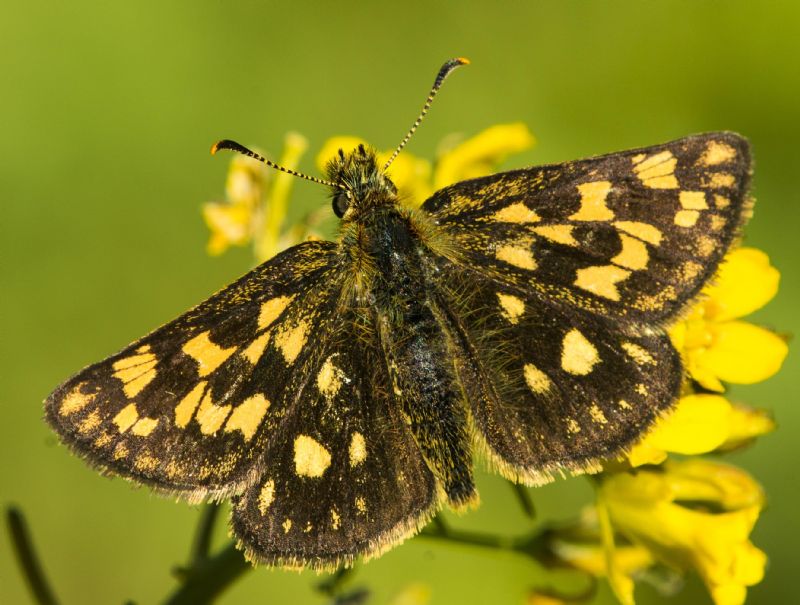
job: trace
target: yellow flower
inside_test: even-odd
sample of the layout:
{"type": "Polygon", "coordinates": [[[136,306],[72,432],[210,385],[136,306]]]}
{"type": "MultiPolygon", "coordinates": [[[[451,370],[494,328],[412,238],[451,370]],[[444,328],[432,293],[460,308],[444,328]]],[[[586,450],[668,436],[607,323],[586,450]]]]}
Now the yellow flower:
{"type": "Polygon", "coordinates": [[[724,392],[722,381],[739,384],[750,384],[767,379],[779,370],[788,352],[787,343],[773,332],[737,319],[762,307],[773,298],[778,288],[779,272],[770,265],[768,256],[759,250],[751,248],[739,248],[729,253],[721,267],[715,284],[705,289],[706,298],[693,308],[687,318],[673,327],[671,333],[673,341],[684,357],[688,371],[695,380],[708,390],[724,392]]]}
{"type": "MultiPolygon", "coordinates": [[[[203,215],[211,234],[207,248],[210,254],[219,255],[233,245],[241,246],[253,241],[257,260],[266,260],[282,249],[298,242],[282,240],[281,235],[290,193],[295,177],[272,169],[257,161],[246,156],[236,155],[231,160],[226,185],[226,202],[210,202],[203,206],[203,215]]],[[[284,149],[279,164],[290,169],[296,169],[300,159],[307,147],[307,139],[296,133],[288,133],[284,140],[284,149]]]]}
{"type": "Polygon", "coordinates": [[[656,425],[626,456],[630,465],[635,467],[645,464],[658,464],[664,461],[669,453],[693,455],[737,447],[758,436],[774,430],[774,422],[766,412],[735,404],[720,395],[706,394],[691,394],[681,398],[674,411],[668,416],[658,421],[656,425]]]}
{"type": "MultiPolygon", "coordinates": [[[[434,169],[429,161],[414,156],[406,152],[400,154],[388,169],[388,173],[397,187],[400,197],[407,206],[418,207],[436,190],[453,183],[491,173],[508,155],[526,150],[534,144],[534,139],[526,125],[519,123],[490,126],[477,135],[443,152],[439,156],[434,169]]],[[[350,136],[337,136],[326,141],[316,158],[317,167],[323,171],[326,163],[336,155],[339,149],[349,152],[360,144],[367,144],[364,140],[350,136]]],[[[378,152],[379,162],[386,162],[394,150],[378,152]]]]}
{"type": "Polygon", "coordinates": [[[583,571],[597,577],[607,577],[620,602],[626,605],[633,604],[633,578],[641,574],[656,562],[648,549],[637,544],[625,543],[612,547],[614,540],[605,510],[598,507],[585,509],[579,522],[574,526],[556,531],[549,542],[549,548],[558,563],[583,571]]]}
{"type": "Polygon", "coordinates": [[[472,138],[468,139],[451,149],[441,154],[438,159],[434,176],[433,189],[437,190],[453,183],[490,174],[496,166],[505,160],[509,155],[527,150],[535,144],[535,139],[526,125],[521,123],[514,123],[491,126],[472,138]]]}
{"type": "Polygon", "coordinates": [[[249,242],[253,234],[253,217],[262,200],[264,189],[270,177],[269,169],[261,163],[251,158],[237,154],[231,159],[226,182],[226,203],[211,202],[204,204],[202,210],[204,219],[211,233],[207,248],[209,255],[221,255],[231,245],[242,246],[249,242]]]}
{"type": "Polygon", "coordinates": [[[742,470],[715,462],[691,459],[679,462],[668,461],[660,470],[605,475],[598,491],[598,512],[605,511],[611,527],[634,543],[646,547],[658,561],[680,570],[695,569],[704,581],[716,605],[738,605],[744,602],[747,587],[761,582],[767,557],[748,540],[764,502],[763,492],[758,484],[742,470]]]}

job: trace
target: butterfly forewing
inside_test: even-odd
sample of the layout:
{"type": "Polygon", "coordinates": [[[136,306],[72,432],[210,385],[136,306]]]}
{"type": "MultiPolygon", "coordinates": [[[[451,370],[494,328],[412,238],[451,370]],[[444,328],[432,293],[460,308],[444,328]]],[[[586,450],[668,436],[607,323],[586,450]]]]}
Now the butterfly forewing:
{"type": "Polygon", "coordinates": [[[164,491],[183,494],[192,499],[240,491],[257,478],[263,447],[259,446],[298,408],[290,395],[304,379],[303,370],[317,363],[338,302],[339,273],[333,261],[333,243],[313,242],[298,246],[272,259],[190,311],[100,363],[88,367],[61,385],[46,401],[47,418],[73,450],[93,464],[164,491]]]}
{"type": "Polygon", "coordinates": [[[630,321],[660,322],[678,313],[705,285],[748,215],[747,189],[750,171],[750,159],[747,141],[734,133],[713,133],[683,138],[670,143],[578,161],[514,171],[462,182],[438,191],[422,206],[459,243],[465,261],[496,281],[526,289],[532,296],[630,321]]]}

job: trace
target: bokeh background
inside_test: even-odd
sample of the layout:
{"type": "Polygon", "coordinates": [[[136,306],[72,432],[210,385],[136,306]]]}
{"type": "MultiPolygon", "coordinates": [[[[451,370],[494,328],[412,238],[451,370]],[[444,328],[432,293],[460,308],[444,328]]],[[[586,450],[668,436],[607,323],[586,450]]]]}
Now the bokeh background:
{"type": "MultiPolygon", "coordinates": [[[[494,123],[527,122],[539,140],[536,148],[506,165],[552,162],[659,142],[700,131],[731,128],[751,138],[755,154],[756,215],[747,230],[745,243],[765,249],[784,276],[779,297],[756,316],[757,321],[787,333],[798,332],[798,230],[800,226],[800,5],[794,1],[660,2],[394,3],[206,1],[108,3],[94,0],[4,3],[0,25],[0,174],[2,293],[0,297],[0,504],[17,503],[28,516],[43,561],[63,604],[158,602],[176,585],[169,571],[186,557],[199,510],[97,475],[59,445],[41,420],[41,401],[58,382],[191,306],[250,267],[250,250],[237,250],[214,260],[205,254],[207,233],[199,212],[200,202],[222,198],[228,158],[208,156],[209,143],[227,136],[278,153],[285,131],[296,130],[310,138],[311,148],[300,168],[314,173],[313,156],[327,137],[339,134],[360,135],[382,149],[396,144],[412,120],[442,60],[464,55],[474,63],[453,76],[408,150],[431,158],[439,140],[453,132],[471,135],[494,123]]],[[[800,600],[797,578],[798,513],[799,356],[791,354],[781,374],[760,386],[735,388],[733,397],[773,409],[781,429],[733,458],[763,482],[770,500],[753,536],[771,559],[765,581],[750,591],[751,603],[788,603],[800,600]]],[[[515,555],[414,540],[360,569],[355,583],[374,590],[374,603],[384,603],[412,581],[428,584],[434,603],[522,603],[528,588],[546,581],[538,567],[515,555]]],[[[311,588],[316,576],[261,569],[244,577],[222,598],[221,603],[324,602],[311,588]]],[[[513,535],[527,523],[507,486],[494,476],[480,475],[483,506],[454,525],[513,535]]],[[[591,496],[586,480],[574,479],[532,491],[542,519],[570,517],[591,496]]],[[[27,603],[29,599],[4,532],[0,537],[0,603],[27,603]]],[[[327,202],[320,186],[297,181],[292,216],[327,202]]],[[[692,579],[673,603],[709,603],[701,584],[692,579]]],[[[642,586],[636,593],[642,603],[666,602],[651,589],[642,586]]],[[[612,603],[609,590],[601,588],[597,602],[612,603]]],[[[216,544],[226,540],[223,522],[216,544]]]]}

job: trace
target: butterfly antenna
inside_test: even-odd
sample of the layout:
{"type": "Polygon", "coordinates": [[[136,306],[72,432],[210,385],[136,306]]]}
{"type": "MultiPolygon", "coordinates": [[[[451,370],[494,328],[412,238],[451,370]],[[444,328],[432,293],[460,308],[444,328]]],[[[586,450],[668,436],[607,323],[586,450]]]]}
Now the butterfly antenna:
{"type": "Polygon", "coordinates": [[[438,73],[433,86],[418,117],[408,132],[392,155],[383,167],[384,172],[388,168],[412,136],[420,124],[427,113],[433,101],[444,81],[451,72],[462,65],[467,65],[471,62],[465,58],[459,57],[447,61],[440,69],[438,73]]]}
{"type": "Polygon", "coordinates": [[[231,150],[250,157],[278,170],[313,182],[333,187],[338,187],[335,183],[304,174],[294,170],[286,168],[277,164],[244,146],[234,141],[225,139],[217,142],[210,148],[212,156],[221,150],[231,150]]]}

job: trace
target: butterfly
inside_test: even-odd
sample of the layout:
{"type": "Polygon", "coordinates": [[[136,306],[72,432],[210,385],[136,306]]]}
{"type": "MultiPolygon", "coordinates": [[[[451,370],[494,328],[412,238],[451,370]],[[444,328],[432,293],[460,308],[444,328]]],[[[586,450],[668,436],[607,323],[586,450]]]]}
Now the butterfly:
{"type": "Polygon", "coordinates": [[[418,210],[404,207],[386,170],[417,128],[447,74],[467,60],[454,58],[443,65],[420,115],[389,161],[381,166],[374,150],[361,146],[333,157],[322,180],[286,169],[229,140],[212,148],[239,151],[284,171],[327,185],[340,227],[337,241],[307,241],[280,253],[197,306],[106,359],[84,369],[58,387],[46,400],[46,419],[69,448],[98,469],[191,501],[231,498],[233,532],[250,560],[267,564],[327,569],[379,554],[419,531],[443,505],[459,510],[477,501],[472,459],[477,453],[505,478],[529,485],[543,484],[558,474],[597,471],[602,461],[623,454],[676,402],[684,376],[681,360],[664,329],[697,298],[750,215],[748,141],[729,131],[695,135],[664,144],[565,163],[520,169],[456,183],[434,193],[418,210]]]}

